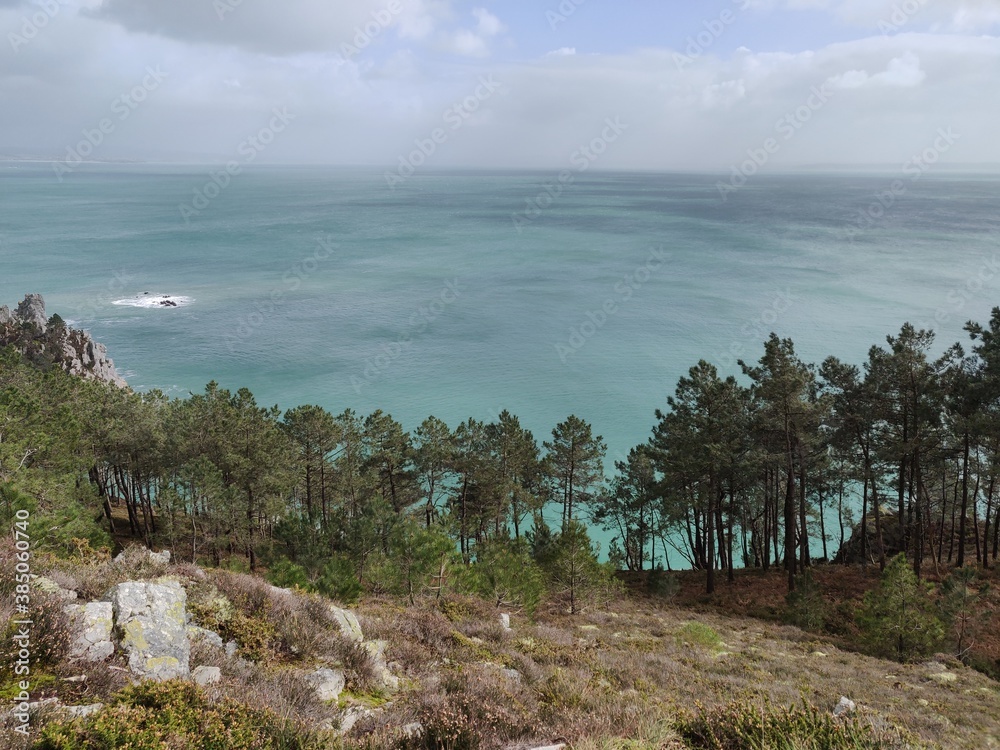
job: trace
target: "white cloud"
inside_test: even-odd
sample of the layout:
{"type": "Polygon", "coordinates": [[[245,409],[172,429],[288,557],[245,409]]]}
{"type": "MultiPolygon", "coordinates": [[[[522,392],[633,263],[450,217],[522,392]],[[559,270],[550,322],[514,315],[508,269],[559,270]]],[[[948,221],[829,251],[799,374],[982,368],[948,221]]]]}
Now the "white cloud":
{"type": "Polygon", "coordinates": [[[907,52],[903,56],[894,58],[890,61],[886,70],[871,76],[865,70],[853,70],[831,77],[830,82],[833,87],[841,89],[856,89],[868,86],[879,86],[908,88],[921,85],[926,80],[926,73],[921,69],[919,57],[911,52],[907,52]]]}

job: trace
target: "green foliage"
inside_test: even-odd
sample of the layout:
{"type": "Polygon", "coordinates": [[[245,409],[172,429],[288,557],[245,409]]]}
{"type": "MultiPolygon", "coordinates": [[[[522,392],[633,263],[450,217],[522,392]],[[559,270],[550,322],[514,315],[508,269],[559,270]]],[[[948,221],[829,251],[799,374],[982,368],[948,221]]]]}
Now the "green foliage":
{"type": "Polygon", "coordinates": [[[319,592],[338,602],[349,604],[355,603],[360,597],[363,592],[363,588],[355,573],[353,565],[347,558],[340,556],[334,556],[324,566],[320,575],[315,582],[315,588],[319,592]]]}
{"type": "Polygon", "coordinates": [[[274,585],[283,588],[298,588],[309,591],[312,587],[307,571],[303,567],[285,559],[280,559],[272,565],[268,571],[267,578],[274,585]]]}
{"type": "Polygon", "coordinates": [[[990,611],[982,606],[989,596],[989,587],[987,582],[980,580],[980,575],[975,568],[965,567],[954,571],[942,584],[940,605],[943,616],[948,625],[948,636],[954,655],[968,665],[970,663],[971,651],[978,637],[988,622],[990,611]]]}
{"type": "Polygon", "coordinates": [[[859,719],[843,719],[805,704],[800,708],[775,708],[767,703],[759,704],[736,702],[713,710],[700,709],[696,715],[680,718],[676,727],[687,748],[694,750],[885,750],[889,748],[911,748],[909,741],[897,730],[891,728],[879,731],[859,719]]]}
{"type": "Polygon", "coordinates": [[[454,543],[443,531],[435,527],[425,528],[411,518],[395,524],[390,534],[388,554],[377,555],[377,561],[369,572],[368,579],[375,590],[406,598],[411,604],[415,603],[416,597],[432,589],[434,583],[441,580],[455,552],[454,543]]]}
{"type": "Polygon", "coordinates": [[[814,577],[811,570],[807,568],[803,574],[797,578],[795,590],[788,593],[786,597],[786,608],[784,614],[785,621],[802,629],[817,632],[824,628],[826,620],[826,608],[821,589],[814,577]]]}
{"type": "Polygon", "coordinates": [[[669,600],[674,598],[678,593],[680,589],[680,584],[678,579],[674,576],[666,573],[661,565],[658,565],[649,572],[646,582],[646,590],[650,595],[655,597],[669,600]]]}
{"type": "Polygon", "coordinates": [[[524,611],[532,616],[545,590],[543,574],[531,556],[525,541],[514,542],[505,540],[488,543],[478,550],[476,562],[465,572],[465,584],[468,589],[494,604],[499,609],[524,611]]]}
{"type": "Polygon", "coordinates": [[[162,683],[147,682],[124,689],[109,707],[87,720],[59,721],[45,725],[32,745],[33,750],[102,750],[106,748],[135,748],[139,750],[170,747],[179,750],[228,750],[232,748],[270,748],[285,750],[305,750],[318,747],[317,738],[306,732],[296,730],[291,724],[268,711],[253,709],[227,698],[210,702],[202,690],[190,682],[171,681],[162,683]]]}
{"type": "Polygon", "coordinates": [[[930,597],[930,585],[919,581],[908,563],[905,554],[900,554],[894,558],[883,573],[878,588],[865,594],[864,602],[858,621],[864,640],[874,653],[905,661],[933,653],[945,636],[944,626],[935,614],[930,597]]]}
{"type": "Polygon", "coordinates": [[[571,614],[576,614],[600,600],[611,597],[620,587],[610,566],[599,562],[597,546],[590,539],[585,527],[580,522],[568,521],[565,530],[554,538],[553,542],[542,549],[542,557],[539,562],[546,574],[551,593],[565,601],[571,614]]]}
{"type": "Polygon", "coordinates": [[[700,622],[694,621],[684,624],[677,633],[676,638],[679,645],[693,645],[712,650],[720,649],[722,645],[722,640],[718,633],[711,627],[700,622]]]}

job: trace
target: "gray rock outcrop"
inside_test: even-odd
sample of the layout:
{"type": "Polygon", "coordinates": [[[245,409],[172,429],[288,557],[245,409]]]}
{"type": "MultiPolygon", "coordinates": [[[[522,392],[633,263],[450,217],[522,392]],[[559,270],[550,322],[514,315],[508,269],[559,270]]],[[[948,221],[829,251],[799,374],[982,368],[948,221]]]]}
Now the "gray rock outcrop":
{"type": "Polygon", "coordinates": [[[344,638],[359,643],[363,642],[364,638],[360,624],[357,617],[353,612],[331,605],[330,610],[344,638]]]}
{"type": "Polygon", "coordinates": [[[127,384],[118,373],[113,362],[108,356],[106,347],[94,341],[87,332],[62,325],[50,327],[43,296],[29,293],[13,313],[7,306],[0,307],[0,346],[11,344],[23,352],[30,348],[41,346],[44,352],[56,363],[69,373],[85,378],[105,381],[124,388],[127,384]]]}
{"type": "Polygon", "coordinates": [[[306,676],[306,680],[313,689],[321,702],[336,700],[344,690],[346,684],[344,671],[325,668],[321,668],[306,676]]]}
{"type": "Polygon", "coordinates": [[[188,676],[190,671],[190,646],[186,623],[186,593],[178,582],[168,581],[163,583],[129,582],[120,584],[112,589],[107,596],[113,607],[116,632],[121,650],[127,655],[130,670],[141,679],[162,680],[188,676]]]}
{"type": "Polygon", "coordinates": [[[113,607],[110,602],[92,602],[82,605],[67,605],[66,609],[75,635],[70,647],[70,658],[93,662],[103,661],[114,654],[114,646],[112,635],[114,619],[113,607]]]}
{"type": "Polygon", "coordinates": [[[206,687],[218,683],[221,679],[221,669],[218,667],[200,666],[193,670],[191,677],[194,682],[199,686],[206,687]]]}

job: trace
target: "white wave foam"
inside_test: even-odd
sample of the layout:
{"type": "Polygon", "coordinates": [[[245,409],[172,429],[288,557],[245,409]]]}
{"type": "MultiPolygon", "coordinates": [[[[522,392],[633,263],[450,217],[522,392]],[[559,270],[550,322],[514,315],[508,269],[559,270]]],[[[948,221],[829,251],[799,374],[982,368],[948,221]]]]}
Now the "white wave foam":
{"type": "Polygon", "coordinates": [[[169,309],[188,306],[195,301],[191,298],[184,296],[153,294],[142,294],[134,297],[118,300],[112,303],[117,306],[125,306],[148,309],[169,309]]]}

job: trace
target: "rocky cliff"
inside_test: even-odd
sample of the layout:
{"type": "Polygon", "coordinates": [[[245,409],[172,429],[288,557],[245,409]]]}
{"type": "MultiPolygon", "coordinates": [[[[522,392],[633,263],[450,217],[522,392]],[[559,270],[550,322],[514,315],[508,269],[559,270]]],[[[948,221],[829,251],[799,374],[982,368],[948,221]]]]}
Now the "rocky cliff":
{"type": "Polygon", "coordinates": [[[86,378],[102,380],[124,388],[127,384],[118,373],[104,346],[93,341],[88,332],[70,328],[57,316],[47,317],[44,300],[41,295],[29,293],[13,312],[7,306],[0,306],[0,347],[12,345],[29,359],[42,366],[58,366],[70,373],[86,378]]]}

